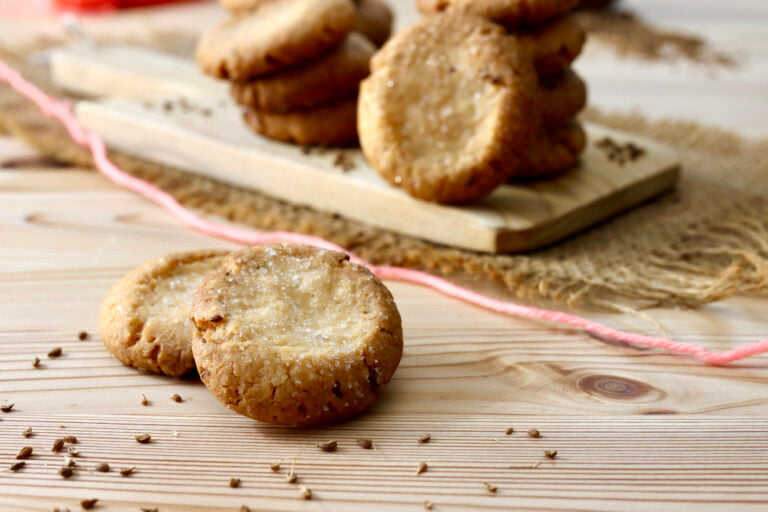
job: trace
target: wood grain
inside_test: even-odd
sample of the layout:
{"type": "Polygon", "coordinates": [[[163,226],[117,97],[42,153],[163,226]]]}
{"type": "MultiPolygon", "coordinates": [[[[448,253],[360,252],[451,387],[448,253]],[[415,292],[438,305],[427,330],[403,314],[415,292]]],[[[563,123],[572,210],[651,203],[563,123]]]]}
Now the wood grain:
{"type": "Polygon", "coordinates": [[[385,182],[366,162],[359,150],[308,150],[255,136],[242,122],[240,109],[232,103],[221,84],[201,75],[190,61],[136,48],[107,46],[96,50],[61,49],[53,53],[52,75],[57,84],[74,92],[112,98],[120,101],[80,102],[75,110],[82,125],[100,135],[108,144],[123,151],[265,193],[292,202],[335,213],[376,226],[444,244],[486,252],[512,252],[542,247],[608,218],[673,187],[678,177],[677,160],[672,152],[658,143],[593,125],[586,125],[589,142],[578,167],[558,178],[527,184],[502,186],[482,200],[466,206],[445,206],[416,200],[385,182]],[[598,144],[608,136],[621,145],[634,144],[646,151],[639,159],[617,165],[598,144]],[[341,168],[333,162],[340,158],[354,165],[352,169],[341,168]]]}
{"type": "MultiPolygon", "coordinates": [[[[765,392],[768,357],[759,357],[731,367],[709,367],[684,358],[594,339],[581,333],[498,316],[411,285],[388,282],[404,318],[406,346],[402,364],[381,400],[366,415],[344,424],[320,429],[294,429],[260,424],[225,410],[196,378],[171,379],[128,368],[111,358],[99,341],[96,327],[99,302],[109,286],[134,265],[170,250],[237,246],[184,230],[157,207],[112,185],[91,171],[9,170],[0,173],[0,262],[0,401],[14,401],[14,411],[0,414],[0,510],[50,510],[56,506],[77,510],[81,498],[100,498],[104,510],[135,511],[141,506],[156,506],[163,511],[237,510],[243,503],[257,510],[423,510],[424,499],[433,502],[436,510],[758,511],[768,499],[768,396],[765,392]],[[68,481],[56,474],[64,456],[49,453],[53,440],[65,434],[77,435],[83,469],[68,481]],[[300,500],[297,487],[283,479],[294,460],[301,483],[313,489],[312,501],[300,500]],[[23,445],[33,446],[35,454],[17,474],[7,470],[23,445]],[[114,468],[137,466],[131,477],[94,472],[93,465],[106,460],[114,468]],[[314,446],[331,438],[341,442],[337,453],[323,453],[314,446]],[[354,443],[359,436],[372,438],[378,450],[364,451],[354,443]],[[145,431],[153,436],[150,445],[138,445],[132,437],[145,431]],[[244,480],[241,489],[227,487],[231,476],[244,480]],[[50,360],[45,354],[59,345],[63,356],[50,360]],[[537,427],[544,437],[532,440],[524,432],[537,427]],[[278,475],[267,468],[275,460],[283,461],[278,475]],[[427,473],[414,475],[421,460],[429,464],[427,473]],[[554,462],[543,456],[544,450],[559,450],[554,462]],[[425,431],[433,435],[429,444],[416,442],[425,431]],[[20,433],[30,425],[36,434],[27,440],[20,433]],[[487,493],[483,481],[499,487],[496,494],[487,493]],[[90,333],[88,341],[77,340],[81,329],[90,333]],[[150,406],[140,405],[141,393],[150,398],[150,406]],[[185,399],[181,404],[169,399],[176,392],[185,399]],[[31,367],[34,356],[42,359],[40,369],[31,367]]],[[[654,312],[663,323],[674,320],[675,337],[721,349],[756,338],[761,332],[763,303],[752,299],[731,307],[722,304],[697,312],[654,312]]],[[[647,322],[620,315],[589,315],[619,327],[654,332],[647,322]]]]}

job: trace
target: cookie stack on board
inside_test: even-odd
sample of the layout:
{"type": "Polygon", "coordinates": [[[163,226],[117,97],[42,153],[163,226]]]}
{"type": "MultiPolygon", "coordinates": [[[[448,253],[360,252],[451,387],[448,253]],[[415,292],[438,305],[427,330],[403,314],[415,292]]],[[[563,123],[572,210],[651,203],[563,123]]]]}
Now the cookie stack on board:
{"type": "Polygon", "coordinates": [[[571,64],[580,53],[586,40],[586,34],[570,12],[579,4],[579,0],[417,0],[417,6],[422,13],[457,12],[485,17],[505,28],[510,35],[519,39],[528,49],[534,61],[538,81],[542,119],[540,129],[533,146],[527,153],[526,165],[513,175],[513,179],[547,177],[559,174],[575,164],[586,143],[586,137],[582,127],[575,117],[586,105],[587,97],[586,83],[571,69],[571,64]]]}
{"type": "Polygon", "coordinates": [[[207,250],[168,254],[147,262],[131,271],[111,288],[104,299],[98,319],[101,340],[114,357],[128,365],[171,376],[181,376],[196,367],[204,384],[223,404],[242,414],[271,424],[314,425],[342,420],[361,413],[379,396],[392,377],[400,361],[403,347],[401,319],[390,291],[364,266],[351,262],[347,255],[308,246],[274,244],[253,247],[232,253],[207,250]]]}
{"type": "Polygon", "coordinates": [[[569,67],[585,43],[585,35],[568,13],[579,0],[417,0],[419,10],[428,15],[395,35],[372,60],[371,74],[361,85],[358,119],[361,146],[369,162],[388,182],[421,199],[446,203],[466,202],[480,199],[506,181],[553,176],[574,166],[587,141],[583,129],[574,118],[586,103],[586,85],[569,67]]]}
{"type": "Polygon", "coordinates": [[[341,146],[357,142],[356,111],[359,82],[369,74],[369,61],[377,46],[388,39],[392,23],[392,12],[382,0],[222,0],[221,4],[231,13],[231,17],[210,30],[199,40],[196,57],[199,67],[206,73],[218,78],[230,80],[232,98],[244,107],[244,118],[248,126],[261,135],[281,141],[307,145],[341,146]]]}

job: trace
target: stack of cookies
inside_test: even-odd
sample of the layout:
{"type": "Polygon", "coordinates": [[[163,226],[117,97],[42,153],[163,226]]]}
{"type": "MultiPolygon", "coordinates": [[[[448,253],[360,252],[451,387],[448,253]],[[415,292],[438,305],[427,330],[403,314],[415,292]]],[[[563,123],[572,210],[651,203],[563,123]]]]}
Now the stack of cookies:
{"type": "Polygon", "coordinates": [[[377,46],[384,43],[389,36],[392,23],[392,12],[382,0],[219,0],[232,16],[204,35],[199,42],[196,57],[199,66],[206,73],[218,78],[230,80],[232,98],[244,107],[244,118],[248,126],[261,135],[277,140],[305,145],[342,146],[357,142],[356,119],[357,98],[359,82],[369,74],[369,61],[377,46]]]}
{"type": "Polygon", "coordinates": [[[443,203],[458,203],[479,200],[507,181],[552,176],[571,168],[586,144],[584,131],[574,117],[586,104],[586,84],[569,68],[585,42],[585,35],[567,12],[578,0],[418,0],[420,10],[429,15],[396,34],[371,60],[371,75],[361,84],[358,117],[360,144],[367,159],[383,178],[416,198],[443,203]]]}
{"type": "Polygon", "coordinates": [[[540,128],[532,148],[527,153],[526,163],[514,175],[512,179],[550,177],[566,171],[576,163],[586,144],[586,138],[583,128],[574,118],[586,105],[587,90],[584,82],[569,66],[580,53],[585,42],[586,34],[570,12],[580,0],[416,0],[421,13],[457,12],[485,17],[502,26],[523,45],[527,47],[533,59],[538,81],[542,119],[540,128]]]}

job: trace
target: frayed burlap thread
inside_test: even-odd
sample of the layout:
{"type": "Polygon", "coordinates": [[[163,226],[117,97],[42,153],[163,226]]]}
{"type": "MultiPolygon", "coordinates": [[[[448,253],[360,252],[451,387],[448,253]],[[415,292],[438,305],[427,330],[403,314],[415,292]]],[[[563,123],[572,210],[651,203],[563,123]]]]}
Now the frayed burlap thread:
{"type": "MultiPolygon", "coordinates": [[[[481,287],[493,285],[509,298],[554,300],[578,307],[622,310],[661,306],[696,306],[739,294],[768,295],[768,201],[762,197],[768,189],[768,139],[745,139],[719,129],[675,121],[651,122],[637,115],[606,113],[589,110],[584,119],[660,140],[676,148],[684,167],[678,190],[572,238],[544,249],[517,255],[491,255],[445,247],[372,227],[359,222],[281,201],[252,190],[243,189],[115,152],[110,155],[118,167],[167,191],[187,207],[261,229],[294,231],[321,237],[344,247],[374,264],[387,264],[422,269],[481,287]]],[[[0,90],[0,123],[10,132],[28,141],[45,155],[73,165],[92,166],[89,154],[72,143],[59,125],[42,115],[34,106],[4,86],[0,90]]],[[[59,97],[65,96],[50,83],[45,68],[31,64],[29,59],[3,55],[4,59],[45,90],[59,97]]]]}

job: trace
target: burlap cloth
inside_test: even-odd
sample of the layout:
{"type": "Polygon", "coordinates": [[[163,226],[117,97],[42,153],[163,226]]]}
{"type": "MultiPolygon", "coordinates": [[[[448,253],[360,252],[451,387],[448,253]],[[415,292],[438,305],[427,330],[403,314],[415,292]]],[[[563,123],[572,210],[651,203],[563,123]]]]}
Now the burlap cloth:
{"type": "MultiPolygon", "coordinates": [[[[491,283],[511,298],[547,299],[575,306],[622,310],[660,306],[696,306],[737,294],[768,295],[768,153],[768,139],[748,140],[718,129],[674,121],[650,122],[636,115],[610,114],[589,110],[583,114],[584,119],[659,140],[676,148],[682,162],[682,178],[676,191],[581,234],[544,249],[517,255],[489,255],[442,246],[279,200],[261,194],[114,152],[110,156],[121,169],[163,188],[188,207],[264,230],[289,230],[319,236],[339,244],[371,262],[424,269],[443,276],[473,280],[479,287],[491,283]]],[[[73,144],[60,125],[41,114],[33,105],[3,84],[0,88],[0,121],[7,131],[28,141],[45,155],[75,166],[93,166],[87,151],[73,144]]],[[[66,96],[51,84],[45,67],[33,64],[28,55],[5,51],[0,56],[52,95],[66,96]]],[[[173,45],[176,53],[190,49],[192,44],[177,39],[173,45]]]]}

